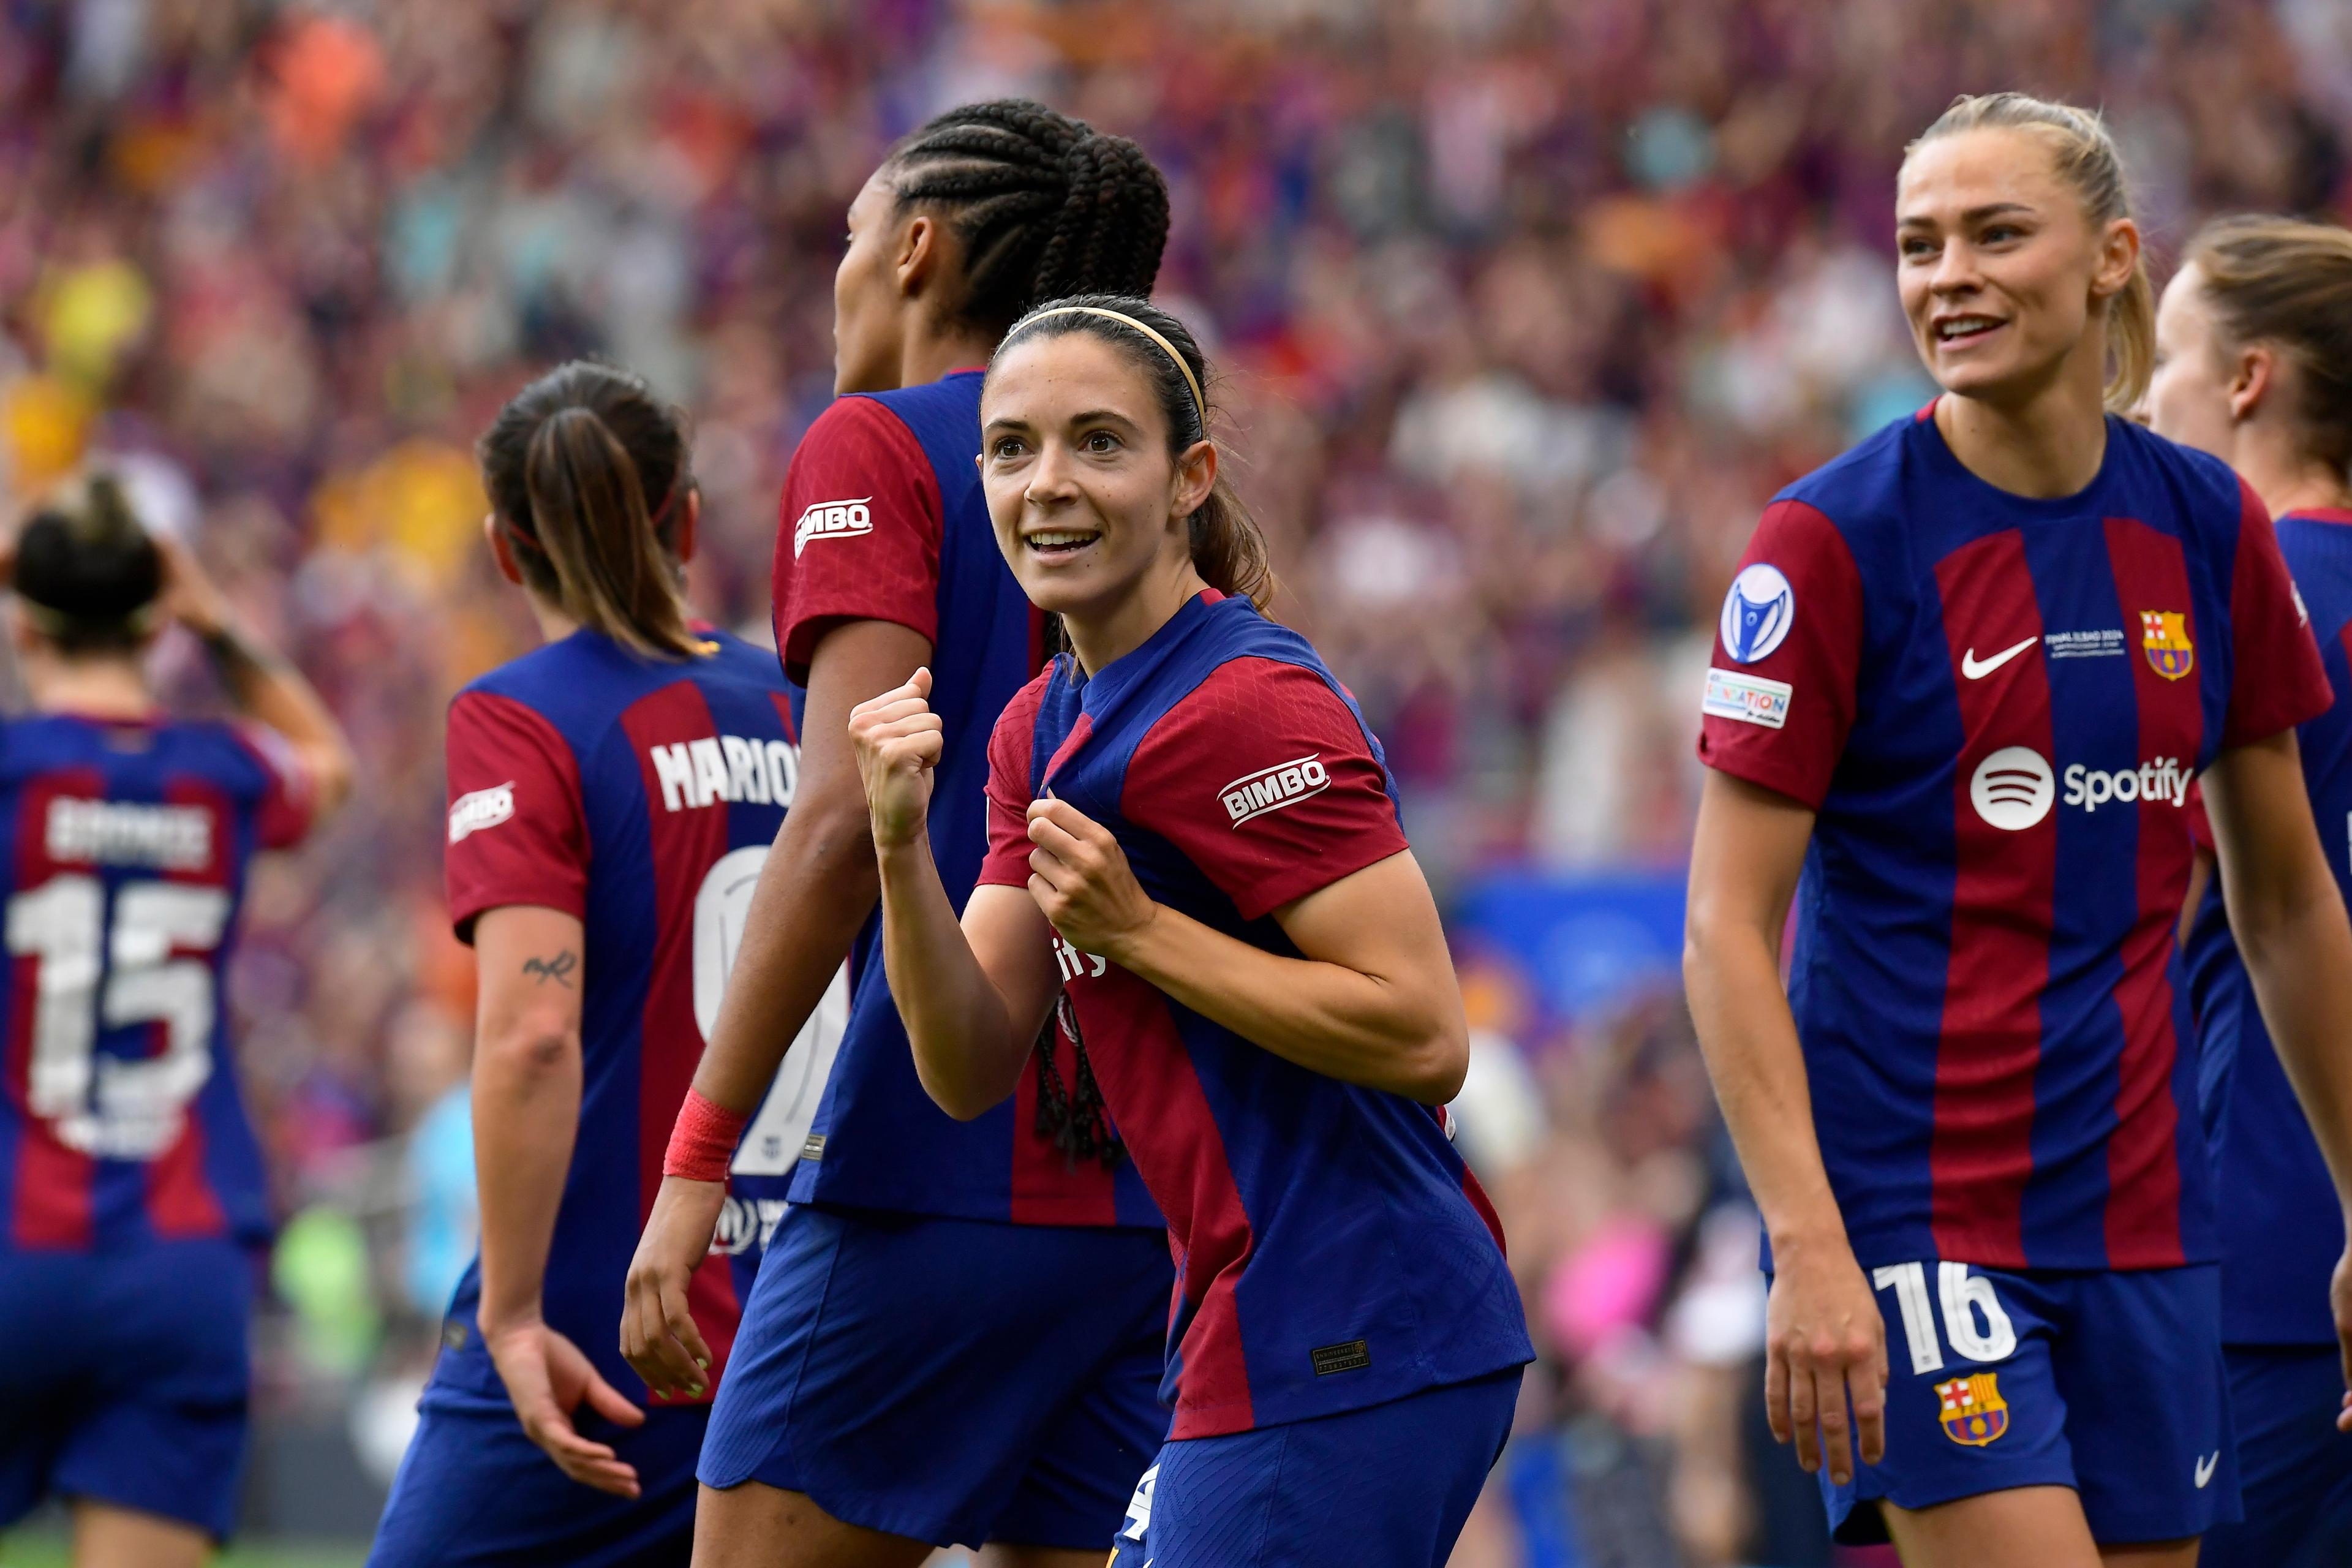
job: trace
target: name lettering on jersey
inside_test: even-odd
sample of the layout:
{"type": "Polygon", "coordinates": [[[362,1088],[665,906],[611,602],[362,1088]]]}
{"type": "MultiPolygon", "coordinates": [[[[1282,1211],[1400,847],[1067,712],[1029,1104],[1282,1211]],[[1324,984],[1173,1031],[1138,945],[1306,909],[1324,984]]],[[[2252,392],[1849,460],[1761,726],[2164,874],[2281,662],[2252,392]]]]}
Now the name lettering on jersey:
{"type": "Polygon", "coordinates": [[[871,533],[870,497],[843,500],[817,502],[805,509],[796,522],[794,531],[794,553],[796,560],[811,541],[871,533]]]}
{"type": "Polygon", "coordinates": [[[452,845],[461,842],[472,834],[504,823],[514,816],[514,782],[509,782],[467,794],[452,803],[448,812],[448,842],[452,845]]]}
{"type": "Polygon", "coordinates": [[[1292,805],[1328,788],[1329,773],[1318,754],[1312,754],[1247,773],[1225,785],[1219,793],[1234,827],[1257,816],[1292,805]]]}
{"type": "Polygon", "coordinates": [[[1702,710],[1706,714],[1779,730],[1786,726],[1793,689],[1791,684],[1710,667],[1702,710]]]}
{"type": "Polygon", "coordinates": [[[1052,940],[1061,979],[1066,982],[1083,977],[1098,978],[1108,972],[1108,960],[1102,956],[1085,953],[1057,935],[1052,940]]]}
{"type": "Polygon", "coordinates": [[[2088,769],[2081,764],[2071,764],[2064,771],[2064,804],[2083,806],[2087,815],[2108,802],[2152,801],[2183,807],[2192,774],[2173,757],[2160,757],[2136,769],[2110,772],[2088,769]]]}
{"type": "Polygon", "coordinates": [[[143,866],[190,872],[206,867],[213,859],[213,814],[202,806],[157,805],[58,797],[50,801],[45,824],[45,846],[48,858],[54,862],[143,866]]]}
{"type": "Polygon", "coordinates": [[[2092,630],[2046,633],[2043,637],[2045,658],[2052,660],[2090,657],[2121,657],[2126,651],[2126,638],[2122,628],[2104,628],[2092,630]]]}
{"type": "Polygon", "coordinates": [[[789,806],[797,792],[797,749],[783,741],[746,740],[730,734],[653,746],[649,752],[667,812],[738,802],[789,806]]]}

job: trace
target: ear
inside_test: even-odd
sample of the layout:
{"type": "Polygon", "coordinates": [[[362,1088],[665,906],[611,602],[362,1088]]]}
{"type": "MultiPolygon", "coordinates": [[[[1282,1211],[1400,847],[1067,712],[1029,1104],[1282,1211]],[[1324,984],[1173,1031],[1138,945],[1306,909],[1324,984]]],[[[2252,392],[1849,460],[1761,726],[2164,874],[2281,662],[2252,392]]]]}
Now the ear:
{"type": "Polygon", "coordinates": [[[2092,291],[2095,299],[2105,301],[2122,294],[2130,283],[2140,261],[2142,237],[2137,223],[2127,217],[2109,221],[2102,235],[2097,263],[2093,277],[2092,291]]]}
{"type": "Polygon", "coordinates": [[[892,274],[902,295],[909,299],[918,298],[936,281],[944,258],[945,234],[941,225],[929,214],[916,212],[900,230],[892,274]]]}
{"type": "Polygon", "coordinates": [[[524,578],[513,555],[511,543],[496,513],[492,512],[485,516],[483,526],[485,536],[501,577],[518,587],[525,586],[524,578]]]}
{"type": "Polygon", "coordinates": [[[688,489],[684,500],[683,514],[675,540],[675,553],[681,565],[692,560],[697,549],[701,492],[697,485],[688,489]]]}
{"type": "Polygon", "coordinates": [[[2284,370],[2274,351],[2268,344],[2257,343],[2244,347],[2238,354],[2226,393],[2232,421],[2242,421],[2254,416],[2266,397],[2274,394],[2279,388],[2284,370]]]}
{"type": "Polygon", "coordinates": [[[1171,514],[1178,519],[1188,518],[1203,504],[1213,489],[1218,470],[1218,454],[1213,443],[1205,439],[1196,443],[1179,457],[1176,462],[1171,503],[1171,514]]]}

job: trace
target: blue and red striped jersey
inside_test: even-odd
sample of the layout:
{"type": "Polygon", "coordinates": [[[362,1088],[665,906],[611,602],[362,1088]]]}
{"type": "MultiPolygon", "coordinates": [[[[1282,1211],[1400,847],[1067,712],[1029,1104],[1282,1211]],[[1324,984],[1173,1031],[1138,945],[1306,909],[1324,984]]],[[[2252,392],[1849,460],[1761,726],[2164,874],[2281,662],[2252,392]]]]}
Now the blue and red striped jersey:
{"type": "Polygon", "coordinates": [[[165,1239],[227,1237],[259,1244],[270,1232],[265,1170],[236,1084],[223,989],[252,855],[299,842],[310,816],[307,782],[270,733],[217,722],[121,721],[46,714],[0,724],[0,820],[11,825],[0,847],[7,894],[0,1140],[0,1257],[13,1249],[112,1251],[165,1239]]]}
{"type": "MultiPolygon", "coordinates": [[[[1162,1399],[1174,1407],[1171,1439],[1220,1435],[1356,1409],[1523,1363],[1533,1356],[1495,1214],[1450,1142],[1444,1110],[1302,1068],[1184,1007],[1139,977],[1056,940],[1068,1006],[1055,1050],[1083,1043],[1115,1127],[1166,1217],[1177,1268],[1162,1399]]],[[[1066,655],[1021,693],[996,726],[989,793],[992,845],[982,883],[1027,886],[1027,805],[1050,793],[1111,831],[1152,900],[1261,949],[1296,955],[1272,911],[1407,848],[1381,746],[1306,639],[1213,591],[1194,598],[1143,645],[1087,679],[1066,655]]]]}
{"type": "MultiPolygon", "coordinates": [[[[987,846],[985,795],[990,732],[1000,712],[1043,664],[1041,621],[1002,559],[978,480],[980,373],[974,369],[917,387],[841,398],[814,423],[791,463],[773,563],[777,643],[789,678],[801,682],[823,632],[846,620],[884,620],[912,627],[933,645],[931,708],[943,718],[945,751],[937,769],[929,828],[934,861],[956,909],[967,902],[987,846]]],[[[1132,1169],[1067,1160],[1041,1131],[1035,1086],[1026,1082],[1014,1100],[967,1123],[947,1117],[923,1091],[880,959],[878,914],[858,933],[851,957],[852,997],[848,1027],[792,1188],[792,1198],[954,1217],[1055,1225],[1160,1226],[1161,1220],[1132,1169]]],[[[794,687],[796,714],[806,692],[794,687]]]]}
{"type": "Polygon", "coordinates": [[[2223,749],[2284,731],[2326,707],[2326,685],[2263,508],[2224,465],[2111,416],[2102,468],[2088,489],[2064,499],[2024,499],[1988,484],[1961,465],[1927,413],[1890,426],[1775,498],[1725,602],[1705,697],[1700,755],[1710,766],[1797,799],[1818,814],[1800,886],[1789,985],[1827,1173],[1864,1266],[1935,1258],[2002,1268],[2148,1268],[2215,1257],[2208,1159],[2195,1118],[2196,1065],[2175,937],[2193,852],[2185,807],[2191,780],[2223,749]]]}
{"type": "MultiPolygon", "coordinates": [[[[550,643],[473,681],[453,699],[448,716],[447,900],[457,933],[469,942],[478,917],[499,906],[541,905],[581,919],[584,943],[575,981],[581,989],[583,1084],[578,1129],[544,1273],[543,1315],[632,1398],[645,1387],[617,1353],[623,1280],[658,1186],[668,1137],[718,1010],[758,873],[798,786],[798,755],[782,683],[767,652],[707,628],[709,657],[677,663],[640,658],[592,629],[550,643]]],[[[786,1126],[794,1083],[787,1071],[745,1132],[719,1238],[688,1288],[696,1319],[713,1352],[715,1392],[765,1231],[782,1216],[783,1185],[802,1133],[786,1126]]],[[[471,1328],[480,1295],[478,1258],[458,1283],[430,1398],[505,1401],[503,1386],[471,1328]]],[[[845,1012],[845,979],[796,1044],[804,1056],[823,1054],[845,1012]]]]}
{"type": "MultiPolygon", "coordinates": [[[[2221,1217],[2222,1332],[2230,1343],[2334,1344],[2337,1341],[2327,1296],[2332,1270],[2345,1246],[2344,1218],[2332,1180],[2255,1004],[2249,974],[2234,945],[2218,877],[2210,882],[2193,925],[2185,958],[2200,1047],[2200,1095],[2215,1171],[2217,1209],[2221,1217]]],[[[2352,512],[2315,510],[2283,516],[2277,524],[2279,545],[2309,614],[2334,697],[2331,707],[2296,728],[2308,795],[2330,868],[2347,901],[2352,901],[2352,512]]]]}

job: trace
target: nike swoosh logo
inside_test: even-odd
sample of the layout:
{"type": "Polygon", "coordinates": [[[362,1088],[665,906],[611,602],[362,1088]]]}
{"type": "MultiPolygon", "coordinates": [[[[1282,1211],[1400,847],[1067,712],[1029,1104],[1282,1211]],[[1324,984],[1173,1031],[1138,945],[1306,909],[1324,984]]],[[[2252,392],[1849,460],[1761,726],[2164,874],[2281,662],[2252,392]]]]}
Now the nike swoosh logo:
{"type": "Polygon", "coordinates": [[[2221,1452],[2217,1449],[2213,1454],[2199,1460],[2195,1467],[2195,1482],[2198,1489],[2201,1489],[2207,1487],[2217,1467],[2221,1452]]]}
{"type": "Polygon", "coordinates": [[[1980,679],[2011,660],[2040,640],[2038,637],[2030,637],[1980,662],[1976,657],[1972,647],[1966,651],[1961,665],[1962,674],[1970,680],[1980,679]]]}

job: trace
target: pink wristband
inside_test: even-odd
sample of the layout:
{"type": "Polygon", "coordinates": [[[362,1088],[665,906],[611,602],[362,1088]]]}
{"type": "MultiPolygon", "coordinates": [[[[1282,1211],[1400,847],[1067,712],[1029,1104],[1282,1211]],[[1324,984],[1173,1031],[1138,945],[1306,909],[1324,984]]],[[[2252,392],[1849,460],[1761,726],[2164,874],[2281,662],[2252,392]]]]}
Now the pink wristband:
{"type": "Polygon", "coordinates": [[[750,1115],[728,1110],[689,1087],[677,1116],[665,1155],[662,1173],[701,1182],[724,1182],[728,1176],[731,1159],[750,1115]]]}

